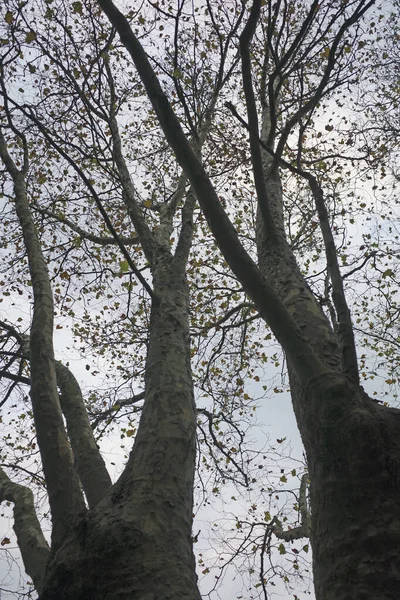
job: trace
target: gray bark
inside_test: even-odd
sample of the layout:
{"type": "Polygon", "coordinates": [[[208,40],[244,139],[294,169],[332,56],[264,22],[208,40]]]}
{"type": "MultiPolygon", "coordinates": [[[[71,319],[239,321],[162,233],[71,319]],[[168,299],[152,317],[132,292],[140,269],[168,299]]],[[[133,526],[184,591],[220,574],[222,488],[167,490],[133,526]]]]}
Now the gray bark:
{"type": "Polygon", "coordinates": [[[93,508],[105,495],[111,485],[111,480],[93,434],[79,384],[70,370],[57,360],[56,367],[57,384],[60,390],[60,404],[66,420],[67,430],[74,458],[75,467],[87,499],[89,508],[93,508]]]}
{"type": "Polygon", "coordinates": [[[41,527],[36,515],[33,496],[32,492],[26,487],[12,482],[3,470],[0,468],[0,503],[4,501],[8,501],[13,503],[14,521],[14,527],[26,572],[31,578],[39,594],[42,592],[46,567],[50,556],[50,549],[48,544],[42,533],[41,527]]]}
{"type": "Polygon", "coordinates": [[[41,600],[81,600],[89,598],[112,600],[137,598],[141,600],[172,599],[199,600],[192,543],[193,484],[195,465],[195,440],[196,416],[191,375],[188,312],[188,288],[185,276],[186,258],[192,224],[190,216],[186,214],[181,236],[179,256],[172,257],[169,247],[156,238],[156,249],[153,253],[153,277],[154,293],[150,322],[150,335],[146,365],[145,398],[137,436],[127,465],[122,475],[106,496],[82,521],[60,549],[52,555],[41,600]]]}
{"type": "Polygon", "coordinates": [[[40,449],[46,481],[53,525],[52,532],[52,544],[54,548],[62,542],[75,521],[86,509],[78,478],[74,468],[72,455],[63,422],[57,389],[53,343],[53,298],[46,265],[29,206],[25,179],[28,166],[28,153],[25,139],[20,136],[25,149],[23,167],[19,171],[8,151],[6,141],[0,130],[0,156],[13,181],[15,198],[15,210],[19,220],[27,254],[34,298],[32,323],[30,333],[31,397],[38,444],[40,449]]]}

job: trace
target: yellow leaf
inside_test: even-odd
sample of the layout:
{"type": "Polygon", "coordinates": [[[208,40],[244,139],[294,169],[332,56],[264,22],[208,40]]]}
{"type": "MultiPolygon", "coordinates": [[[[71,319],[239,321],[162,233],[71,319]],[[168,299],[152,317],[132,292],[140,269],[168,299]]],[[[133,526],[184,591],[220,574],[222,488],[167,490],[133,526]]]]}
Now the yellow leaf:
{"type": "Polygon", "coordinates": [[[13,15],[11,11],[7,11],[5,15],[5,21],[8,23],[6,24],[11,24],[13,20],[13,15]]]}
{"type": "Polygon", "coordinates": [[[144,202],[144,206],[148,208],[152,206],[152,202],[151,200],[147,200],[144,202]]]}

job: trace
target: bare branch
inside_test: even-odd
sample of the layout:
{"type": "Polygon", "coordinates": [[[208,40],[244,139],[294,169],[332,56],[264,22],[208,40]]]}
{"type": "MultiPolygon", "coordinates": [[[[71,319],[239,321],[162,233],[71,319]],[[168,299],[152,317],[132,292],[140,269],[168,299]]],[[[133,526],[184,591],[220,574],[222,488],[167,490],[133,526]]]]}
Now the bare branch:
{"type": "Polygon", "coordinates": [[[109,409],[101,412],[101,414],[97,415],[91,424],[93,431],[98,426],[100,422],[112,418],[112,415],[116,415],[120,409],[129,406],[138,402],[145,399],[145,394],[146,393],[142,392],[129,398],[120,400],[109,409]]]}
{"type": "MultiPolygon", "coordinates": [[[[72,230],[76,232],[81,238],[102,246],[113,245],[117,245],[117,240],[113,237],[108,237],[98,236],[85,230],[69,219],[48,209],[37,206],[39,205],[32,204],[32,209],[42,215],[45,215],[60,223],[64,224],[72,230]]],[[[120,240],[125,246],[136,245],[140,244],[139,236],[127,237],[120,236],[120,240]]]]}
{"type": "Polygon", "coordinates": [[[365,13],[375,2],[375,0],[371,0],[368,2],[361,0],[351,16],[345,20],[335,37],[331,46],[326,67],[323,75],[313,95],[286,123],[281,134],[279,141],[276,148],[276,156],[280,158],[282,155],[284,147],[293,128],[303,116],[312,111],[321,99],[326,91],[332,73],[336,63],[338,47],[348,29],[359,20],[365,13]]]}
{"type": "Polygon", "coordinates": [[[55,148],[68,162],[80,177],[89,190],[109,230],[116,242],[133,273],[143,286],[151,297],[154,295],[151,287],[134,263],[129,253],[122,242],[111,221],[90,179],[69,155],[50,135],[38,118],[34,115],[33,111],[20,107],[23,113],[34,122],[51,146],[55,148]]]}
{"type": "Polygon", "coordinates": [[[135,190],[122,150],[122,146],[116,114],[116,98],[113,79],[107,58],[105,58],[105,65],[108,76],[111,96],[110,103],[110,114],[108,122],[110,128],[113,145],[113,155],[118,171],[123,189],[123,199],[127,205],[128,213],[137,232],[145,255],[151,266],[153,257],[154,243],[154,237],[141,212],[135,198],[135,190]]]}
{"type": "Polygon", "coordinates": [[[254,0],[251,10],[249,18],[240,37],[240,50],[242,62],[242,70],[243,88],[245,96],[249,126],[248,130],[250,134],[250,147],[254,179],[259,207],[262,215],[265,228],[268,236],[276,236],[277,232],[276,225],[271,211],[264,177],[261,150],[258,140],[258,122],[257,111],[252,82],[251,63],[249,46],[257,25],[260,16],[261,0],[254,0]]]}
{"type": "Polygon", "coordinates": [[[301,519],[301,523],[298,527],[284,531],[281,523],[277,517],[274,517],[273,521],[270,525],[275,536],[285,541],[290,542],[297,539],[310,537],[311,525],[311,517],[307,505],[307,498],[308,472],[302,475],[299,493],[299,500],[298,502],[301,519]]]}
{"type": "Polygon", "coordinates": [[[12,381],[19,383],[23,383],[27,385],[28,385],[32,384],[30,378],[20,375],[3,370],[0,370],[0,379],[3,377],[12,381]]]}

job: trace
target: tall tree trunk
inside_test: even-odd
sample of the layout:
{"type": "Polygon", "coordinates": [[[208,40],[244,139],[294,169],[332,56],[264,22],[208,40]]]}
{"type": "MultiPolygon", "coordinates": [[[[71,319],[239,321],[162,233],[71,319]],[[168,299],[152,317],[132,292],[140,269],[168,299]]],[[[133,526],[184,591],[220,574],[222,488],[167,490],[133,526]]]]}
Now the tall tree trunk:
{"type": "Polygon", "coordinates": [[[312,389],[302,395],[294,386],[292,396],[307,456],[311,483],[310,493],[311,507],[311,538],[313,553],[315,590],[317,599],[365,600],[369,598],[391,600],[400,596],[400,413],[396,410],[386,408],[375,403],[359,390],[348,385],[326,381],[326,393],[313,394],[312,389]]]}
{"type": "Polygon", "coordinates": [[[81,522],[72,535],[51,559],[41,600],[86,600],[90,598],[98,600],[153,600],[172,599],[199,600],[192,547],[192,534],[193,486],[195,463],[195,438],[196,418],[191,373],[188,316],[188,288],[183,269],[174,260],[168,249],[159,251],[154,261],[154,293],[150,321],[150,332],[146,368],[145,402],[135,443],[126,470],[107,495],[81,522]]]}
{"type": "MultiPolygon", "coordinates": [[[[368,397],[359,386],[353,385],[344,377],[338,341],[330,325],[301,274],[286,240],[280,237],[279,241],[268,237],[259,213],[257,233],[259,266],[299,325],[305,338],[325,365],[331,369],[332,375],[304,389],[289,359],[290,386],[294,411],[306,452],[310,478],[311,534],[315,591],[317,599],[364,600],[371,598],[386,600],[400,597],[400,411],[381,406],[368,397]]],[[[277,190],[277,172],[266,174],[266,183],[269,188],[269,177],[273,178],[270,189],[277,190]]]]}

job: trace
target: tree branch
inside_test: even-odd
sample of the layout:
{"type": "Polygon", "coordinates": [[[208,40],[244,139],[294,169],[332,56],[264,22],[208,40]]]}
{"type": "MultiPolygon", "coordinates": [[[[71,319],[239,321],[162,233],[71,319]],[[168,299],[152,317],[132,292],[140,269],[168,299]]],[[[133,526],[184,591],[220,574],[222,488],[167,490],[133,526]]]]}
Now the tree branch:
{"type": "Polygon", "coordinates": [[[14,505],[13,511],[14,515],[14,527],[26,572],[31,578],[38,593],[41,594],[47,565],[50,554],[50,548],[44,536],[35,511],[33,495],[29,488],[12,482],[3,470],[0,467],[0,503],[4,501],[12,502],[14,505]]]}
{"type": "Polygon", "coordinates": [[[278,518],[274,517],[273,521],[270,525],[275,536],[287,542],[302,538],[309,538],[311,531],[311,516],[308,509],[306,496],[308,480],[308,473],[304,473],[302,477],[300,486],[299,497],[299,510],[301,518],[301,525],[292,529],[284,531],[278,518]]]}
{"type": "MultiPolygon", "coordinates": [[[[324,243],[328,270],[332,283],[332,298],[337,313],[339,342],[342,358],[342,365],[344,373],[355,383],[359,384],[359,375],[356,348],[350,311],[347,304],[343,283],[343,278],[341,274],[334,240],[329,221],[328,213],[325,205],[322,188],[313,174],[292,165],[269,148],[260,138],[257,134],[253,134],[259,145],[281,165],[308,181],[314,199],[324,243]]],[[[249,125],[237,112],[235,107],[227,101],[226,105],[232,113],[246,129],[250,129],[249,125]]]]}
{"type": "Polygon", "coordinates": [[[242,70],[243,88],[245,96],[249,126],[248,130],[250,135],[250,147],[254,180],[256,189],[258,202],[267,235],[271,236],[275,236],[277,232],[269,201],[264,177],[261,150],[258,140],[258,122],[257,111],[252,82],[251,64],[249,48],[251,40],[253,36],[260,16],[261,0],[254,0],[251,10],[249,18],[240,36],[240,51],[242,62],[242,70]]]}
{"type": "Polygon", "coordinates": [[[323,75],[313,95],[287,122],[284,127],[276,148],[276,153],[277,157],[281,157],[285,145],[289,135],[293,128],[303,116],[313,110],[321,99],[325,91],[328,84],[337,59],[336,53],[346,31],[363,16],[368,9],[376,2],[372,0],[366,3],[365,0],[361,0],[352,15],[344,21],[334,39],[330,49],[327,64],[323,75]]]}
{"type": "Polygon", "coordinates": [[[299,379],[306,385],[312,378],[316,384],[315,378],[327,372],[326,368],[312,350],[291,316],[270,284],[265,280],[257,266],[240,243],[236,231],[219,201],[218,196],[200,161],[193,151],[167,98],[163,92],[159,82],[140,43],[134,34],[127,20],[111,0],[97,0],[119,34],[122,42],[132,57],[168,142],[189,179],[211,229],[224,256],[233,271],[236,275],[277,338],[282,344],[297,372],[299,379]]]}
{"type": "Polygon", "coordinates": [[[0,379],[3,377],[12,381],[19,383],[23,383],[29,385],[31,384],[31,379],[27,377],[9,372],[4,370],[0,370],[0,379]]]}
{"type": "Polygon", "coordinates": [[[93,434],[79,384],[69,369],[57,360],[56,365],[57,384],[60,390],[60,401],[62,410],[66,419],[67,429],[75,461],[75,465],[88,502],[89,508],[93,508],[105,495],[111,486],[111,480],[93,434]]]}
{"type": "Polygon", "coordinates": [[[105,58],[105,65],[108,77],[111,97],[110,100],[110,113],[108,123],[110,128],[113,145],[113,156],[120,178],[123,190],[123,199],[128,209],[128,213],[137,232],[145,255],[150,265],[152,264],[154,245],[154,237],[141,212],[135,198],[135,190],[122,150],[122,144],[118,124],[116,117],[116,97],[112,75],[107,58],[105,58]]]}
{"type": "MultiPolygon", "coordinates": [[[[59,397],[62,411],[66,419],[67,429],[73,453],[75,465],[90,508],[94,507],[104,496],[111,485],[111,480],[102,457],[97,446],[89,420],[79,384],[69,369],[59,361],[55,361],[57,384],[60,391],[59,397]]],[[[30,337],[20,333],[11,325],[0,320],[0,327],[9,332],[21,346],[22,353],[29,359],[30,337]]],[[[29,383],[30,379],[24,378],[29,383]]]]}
{"type": "MultiPolygon", "coordinates": [[[[64,224],[72,230],[76,232],[81,238],[102,246],[113,245],[117,245],[117,240],[113,237],[108,237],[98,236],[85,230],[69,219],[59,214],[54,213],[48,209],[40,207],[36,204],[32,204],[32,209],[42,215],[48,216],[58,222],[64,224]]],[[[124,237],[120,236],[120,240],[125,246],[134,245],[139,245],[140,243],[138,236],[128,237],[124,237]]]]}
{"type": "Polygon", "coordinates": [[[341,352],[343,372],[355,383],[359,385],[359,374],[356,348],[350,311],[346,299],[342,277],[338,261],[338,257],[325,203],[322,189],[316,178],[312,174],[304,172],[303,176],[308,180],[314,199],[319,219],[320,226],[324,242],[328,271],[332,284],[332,299],[336,310],[338,326],[337,330],[341,352]]]}
{"type": "MultiPolygon", "coordinates": [[[[55,547],[62,542],[75,521],[76,516],[82,514],[86,509],[78,478],[73,465],[72,455],[64,427],[57,389],[53,342],[53,315],[54,309],[52,292],[45,261],[29,206],[24,170],[19,171],[8,151],[7,144],[2,131],[0,129],[0,156],[14,183],[15,207],[21,228],[27,253],[34,300],[33,305],[33,314],[30,333],[31,394],[36,433],[44,470],[53,522],[52,539],[55,547]]],[[[27,140],[22,140],[25,147],[27,140]]]]}
{"type": "Polygon", "coordinates": [[[50,145],[57,150],[60,154],[71,166],[79,176],[90,192],[96,205],[106,224],[109,230],[116,242],[133,273],[146,290],[150,297],[154,295],[151,287],[134,263],[129,253],[122,242],[111,221],[90,179],[77,164],[50,135],[43,125],[33,112],[25,107],[17,105],[24,115],[34,122],[50,145]]]}
{"type": "Polygon", "coordinates": [[[182,224],[180,233],[175,253],[173,260],[173,264],[175,269],[185,270],[192,242],[193,234],[193,214],[196,203],[196,199],[194,193],[190,190],[189,191],[185,203],[182,209],[182,224]]]}
{"type": "Polygon", "coordinates": [[[98,426],[101,421],[108,419],[111,415],[115,414],[122,408],[129,406],[138,402],[145,399],[145,391],[135,395],[130,398],[120,400],[107,410],[103,411],[92,421],[91,426],[93,430],[98,426]]]}

